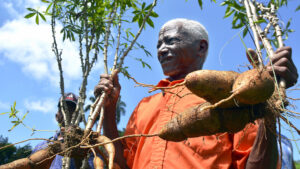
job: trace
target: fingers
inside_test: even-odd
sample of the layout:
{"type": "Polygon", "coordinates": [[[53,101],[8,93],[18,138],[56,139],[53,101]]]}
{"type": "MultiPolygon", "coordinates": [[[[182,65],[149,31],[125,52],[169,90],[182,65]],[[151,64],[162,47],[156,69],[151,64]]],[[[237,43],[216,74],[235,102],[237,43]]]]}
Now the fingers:
{"type": "MultiPolygon", "coordinates": [[[[118,99],[121,87],[119,83],[118,77],[118,73],[117,71],[113,71],[111,75],[106,74],[102,74],[100,77],[100,81],[99,82],[95,87],[94,91],[94,95],[97,97],[98,96],[103,92],[107,93],[107,94],[111,96],[109,97],[113,99],[111,100],[117,101],[117,99],[118,99]]],[[[109,103],[108,101],[107,103],[109,103]]]]}
{"type": "MultiPolygon", "coordinates": [[[[298,75],[299,74],[296,74],[291,71],[287,67],[283,66],[274,66],[274,70],[275,74],[279,76],[279,77],[284,79],[286,82],[286,87],[288,88],[296,84],[297,83],[298,75]]],[[[272,67],[270,66],[268,67],[267,68],[267,72],[268,70],[270,74],[274,76],[273,73],[272,67]]]]}
{"type": "Polygon", "coordinates": [[[111,79],[112,79],[114,85],[119,86],[120,86],[119,83],[118,75],[118,71],[116,70],[114,70],[111,75],[111,79]]]}
{"type": "Polygon", "coordinates": [[[254,68],[258,66],[259,64],[258,57],[256,51],[252,50],[254,49],[248,48],[246,53],[248,61],[249,61],[254,68]]]}
{"type": "Polygon", "coordinates": [[[100,95],[103,91],[109,93],[111,92],[109,91],[111,91],[113,87],[113,83],[110,76],[106,74],[102,74],[101,76],[100,74],[100,79],[99,83],[95,86],[94,90],[94,94],[96,97],[100,95]]]}
{"type": "Polygon", "coordinates": [[[286,84],[287,88],[292,86],[297,83],[298,75],[297,69],[292,59],[292,51],[291,47],[281,47],[283,48],[279,48],[274,54],[273,58],[271,58],[271,60],[267,65],[267,69],[272,75],[273,73],[271,65],[271,61],[273,66],[275,74],[278,75],[286,81],[286,84]]]}

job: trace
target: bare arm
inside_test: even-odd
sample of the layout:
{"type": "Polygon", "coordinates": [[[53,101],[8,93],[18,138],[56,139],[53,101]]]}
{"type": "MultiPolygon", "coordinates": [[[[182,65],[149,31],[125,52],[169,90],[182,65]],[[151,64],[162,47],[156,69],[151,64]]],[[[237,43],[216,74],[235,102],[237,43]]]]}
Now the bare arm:
{"type": "MultiPolygon", "coordinates": [[[[96,87],[95,85],[94,94],[96,96],[98,96],[102,91],[106,92],[108,96],[107,97],[104,108],[105,114],[104,113],[105,118],[103,124],[104,135],[111,139],[113,139],[119,137],[116,121],[116,110],[117,100],[118,102],[121,87],[118,81],[118,76],[113,77],[113,78],[108,75],[105,74],[100,76],[100,81],[96,87]]],[[[122,141],[118,141],[114,143],[116,151],[115,160],[115,161],[122,169],[127,167],[125,158],[123,156],[123,144],[120,142],[122,141]]]]}

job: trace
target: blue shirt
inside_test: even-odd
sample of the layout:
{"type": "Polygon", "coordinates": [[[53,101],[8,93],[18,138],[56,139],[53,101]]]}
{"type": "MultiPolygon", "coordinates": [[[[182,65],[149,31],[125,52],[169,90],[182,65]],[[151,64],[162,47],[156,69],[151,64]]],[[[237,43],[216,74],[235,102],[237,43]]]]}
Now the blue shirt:
{"type": "MultiPolygon", "coordinates": [[[[292,145],[289,139],[286,137],[282,135],[281,134],[281,138],[282,154],[282,167],[280,168],[285,169],[293,169],[293,150],[292,145]]],[[[280,150],[279,139],[278,139],[277,143],[279,155],[279,159],[280,158],[280,154],[281,154],[280,150]]]]}

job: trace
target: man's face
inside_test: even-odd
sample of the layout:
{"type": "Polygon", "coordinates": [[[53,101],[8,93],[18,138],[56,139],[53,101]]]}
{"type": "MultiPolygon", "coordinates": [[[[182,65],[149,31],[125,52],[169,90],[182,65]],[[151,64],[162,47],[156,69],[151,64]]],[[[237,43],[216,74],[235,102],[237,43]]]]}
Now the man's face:
{"type": "MultiPolygon", "coordinates": [[[[56,114],[56,119],[59,124],[61,124],[61,126],[65,126],[64,123],[63,117],[60,106],[58,108],[58,112],[56,114]]],[[[72,117],[73,112],[74,113],[76,106],[76,104],[68,102],[67,100],[66,103],[66,104],[69,112],[72,117]]]]}
{"type": "Polygon", "coordinates": [[[164,74],[172,78],[172,80],[176,80],[184,78],[187,74],[191,72],[199,69],[199,64],[203,65],[202,64],[201,58],[198,54],[199,46],[199,42],[193,40],[194,38],[189,35],[181,30],[181,23],[173,23],[166,26],[161,30],[160,30],[158,43],[157,45],[158,55],[158,59],[162,67],[164,74]]]}

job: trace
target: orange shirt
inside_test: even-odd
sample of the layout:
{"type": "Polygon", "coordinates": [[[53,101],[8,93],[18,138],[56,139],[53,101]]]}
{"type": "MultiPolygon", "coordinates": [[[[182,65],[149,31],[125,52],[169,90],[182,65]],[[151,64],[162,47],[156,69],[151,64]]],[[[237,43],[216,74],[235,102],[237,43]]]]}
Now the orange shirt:
{"type": "MultiPolygon", "coordinates": [[[[223,133],[210,136],[206,136],[194,138],[190,138],[181,142],[166,141],[157,137],[138,137],[125,139],[124,144],[124,155],[127,160],[127,164],[130,168],[137,169],[148,169],[153,168],[158,169],[162,168],[169,169],[200,169],[219,168],[223,169],[230,168],[244,168],[257,132],[257,125],[250,124],[245,127],[245,129],[235,134],[223,133]]],[[[130,117],[125,133],[125,135],[136,134],[151,134],[158,133],[163,126],[171,119],[179,113],[192,106],[205,102],[206,101],[192,94],[188,89],[183,86],[180,86],[173,89],[169,89],[165,92],[156,94],[142,99],[130,117]]],[[[181,80],[170,82],[167,80],[161,80],[157,86],[161,87],[172,86],[183,81],[181,80]]]]}

